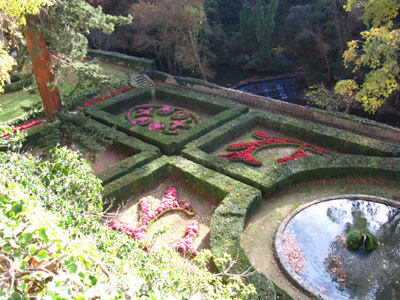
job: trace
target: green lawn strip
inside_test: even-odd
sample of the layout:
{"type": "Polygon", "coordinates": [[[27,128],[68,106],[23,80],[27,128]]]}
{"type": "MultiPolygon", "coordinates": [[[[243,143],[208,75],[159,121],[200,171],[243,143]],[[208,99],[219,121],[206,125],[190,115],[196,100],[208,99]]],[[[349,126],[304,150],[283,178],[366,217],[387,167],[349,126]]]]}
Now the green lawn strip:
{"type": "Polygon", "coordinates": [[[0,123],[5,124],[9,124],[13,123],[18,120],[26,119],[29,115],[33,107],[39,105],[41,102],[41,98],[39,94],[31,94],[24,90],[11,93],[0,95],[0,104],[3,110],[0,114],[0,123]]]}
{"type": "Polygon", "coordinates": [[[226,100],[217,98],[210,96],[161,85],[156,85],[155,90],[156,99],[172,105],[213,115],[206,120],[202,120],[201,124],[194,126],[178,135],[168,135],[158,132],[133,124],[124,117],[118,116],[122,113],[137,105],[149,103],[152,99],[150,88],[145,87],[136,89],[108,99],[102,102],[93,105],[84,110],[86,114],[99,121],[110,126],[114,126],[129,135],[136,137],[161,149],[162,153],[168,155],[179,154],[184,145],[217,127],[239,116],[248,111],[248,107],[234,104],[226,100]]]}
{"type": "MultiPolygon", "coordinates": [[[[129,136],[121,132],[100,123],[94,120],[87,118],[87,121],[85,125],[85,129],[90,130],[102,130],[111,141],[111,145],[109,146],[130,157],[128,157],[111,167],[97,175],[102,180],[103,184],[107,184],[112,181],[131,172],[135,169],[139,168],[157,158],[160,156],[160,150],[153,146],[145,143],[135,138],[129,136]]],[[[42,134],[43,129],[46,124],[31,128],[28,132],[28,136],[26,138],[25,147],[40,147],[43,145],[38,145],[38,141],[45,140],[42,134]]]]}
{"type": "Polygon", "coordinates": [[[256,286],[258,295],[248,299],[275,299],[276,296],[273,283],[262,274],[255,271],[245,253],[240,244],[241,235],[245,223],[251,215],[259,206],[261,202],[261,192],[256,189],[183,158],[162,156],[162,157],[106,185],[103,194],[105,199],[114,199],[114,207],[129,200],[133,196],[151,188],[167,176],[171,176],[186,183],[193,188],[220,201],[211,221],[211,249],[217,271],[222,273],[229,266],[218,261],[227,252],[236,262],[228,273],[241,274],[247,272],[255,272],[251,276],[245,277],[245,281],[256,286]]]}
{"type": "MultiPolygon", "coordinates": [[[[4,112],[0,114],[0,123],[12,124],[24,122],[31,115],[31,107],[39,105],[40,107],[41,97],[39,92],[32,94],[25,90],[23,90],[12,92],[12,88],[10,92],[0,95],[0,104],[4,112]]],[[[103,69],[105,74],[112,76],[116,76],[129,78],[129,73],[133,73],[135,70],[129,66],[117,65],[105,62],[100,62],[100,65],[103,69]]],[[[62,77],[58,85],[61,95],[65,95],[72,91],[71,88],[74,87],[75,77],[72,73],[62,77]]],[[[20,80],[19,82],[15,83],[16,84],[23,83],[20,80]]],[[[6,88],[12,85],[5,85],[6,88]]],[[[83,94],[89,91],[82,91],[83,94]]],[[[82,96],[78,96],[77,98],[82,98],[82,96]]]]}
{"type": "Polygon", "coordinates": [[[399,146],[397,145],[359,136],[354,134],[301,121],[268,113],[251,112],[214,130],[187,145],[182,152],[182,156],[195,162],[257,188],[265,194],[270,194],[280,189],[276,181],[286,181],[280,175],[293,168],[293,173],[289,177],[294,179],[302,173],[309,174],[310,178],[319,179],[319,177],[350,177],[358,172],[367,176],[372,177],[378,174],[385,176],[391,172],[397,173],[399,167],[395,166],[398,158],[373,157],[372,155],[380,156],[399,156],[399,146]],[[209,154],[218,148],[247,133],[258,125],[290,136],[294,136],[299,140],[310,143],[315,143],[319,146],[333,148],[340,152],[362,154],[357,155],[333,153],[329,155],[317,155],[310,157],[302,158],[282,164],[275,164],[263,171],[259,172],[241,163],[233,162],[219,156],[209,154]],[[382,162],[388,162],[387,166],[382,162]]]}

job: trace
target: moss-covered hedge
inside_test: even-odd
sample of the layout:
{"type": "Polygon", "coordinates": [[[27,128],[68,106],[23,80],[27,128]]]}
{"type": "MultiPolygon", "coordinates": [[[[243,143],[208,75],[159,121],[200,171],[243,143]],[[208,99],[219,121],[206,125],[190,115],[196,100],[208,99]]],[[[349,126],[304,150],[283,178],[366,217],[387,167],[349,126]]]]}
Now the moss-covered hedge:
{"type": "Polygon", "coordinates": [[[19,91],[28,86],[32,84],[33,80],[32,74],[24,74],[26,75],[17,76],[19,75],[14,75],[11,79],[11,84],[8,84],[3,86],[4,90],[4,93],[10,93],[19,91]]]}
{"type": "Polygon", "coordinates": [[[158,80],[164,82],[168,82],[166,81],[171,80],[176,84],[180,84],[178,85],[189,87],[187,86],[192,86],[196,85],[198,86],[202,86],[214,89],[221,89],[221,86],[218,85],[201,79],[189,77],[175,76],[169,74],[164,72],[156,71],[152,74],[153,79],[158,80]]]}
{"type": "Polygon", "coordinates": [[[400,149],[399,145],[384,142],[323,126],[318,126],[311,123],[267,113],[251,112],[214,130],[186,146],[182,153],[184,157],[262,190],[266,194],[272,194],[272,191],[277,191],[289,183],[284,181],[298,182],[313,179],[350,177],[356,174],[371,177],[378,175],[389,178],[398,178],[399,164],[400,149]],[[333,154],[321,156],[317,155],[300,159],[282,164],[276,164],[261,173],[240,163],[232,162],[224,158],[209,154],[214,150],[247,133],[257,126],[262,126],[268,129],[274,130],[302,141],[333,149],[333,154]],[[394,156],[386,159],[373,156],[394,156]]]}
{"type": "MultiPolygon", "coordinates": [[[[245,223],[249,217],[259,206],[261,202],[261,195],[260,191],[237,181],[180,157],[168,157],[164,156],[142,167],[116,180],[105,186],[103,195],[107,199],[114,199],[114,205],[126,202],[134,195],[149,189],[167,176],[171,176],[188,184],[193,188],[220,201],[219,205],[214,213],[211,224],[211,248],[214,258],[223,257],[225,253],[229,253],[237,262],[230,271],[239,274],[243,273],[247,270],[254,271],[250,262],[240,244],[241,235],[245,223]]],[[[250,299],[276,299],[274,284],[263,275],[257,272],[245,279],[253,284],[257,287],[258,296],[250,299]]],[[[217,271],[223,271],[227,266],[216,263],[217,271]]]]}
{"type": "Polygon", "coordinates": [[[179,154],[184,145],[217,127],[239,116],[248,111],[248,107],[234,104],[226,100],[215,98],[211,96],[160,85],[155,85],[155,92],[156,99],[169,104],[199,111],[212,115],[197,126],[193,127],[178,135],[167,135],[133,124],[124,117],[118,115],[134,106],[151,102],[152,98],[150,88],[139,88],[108,99],[102,102],[93,105],[85,110],[86,114],[99,121],[110,126],[114,126],[118,129],[128,134],[160,148],[162,152],[167,155],[179,154]]]}
{"type": "Polygon", "coordinates": [[[93,58],[97,58],[102,61],[106,61],[112,63],[122,64],[130,67],[138,71],[149,73],[151,74],[155,69],[155,62],[149,59],[130,56],[119,53],[99,50],[95,50],[91,49],[92,50],[88,50],[87,56],[93,58]]]}
{"type": "MultiPolygon", "coordinates": [[[[107,136],[112,141],[110,146],[119,152],[129,157],[111,167],[97,175],[103,182],[103,184],[107,184],[114,180],[131,172],[135,169],[141,167],[160,156],[160,150],[153,146],[145,143],[135,138],[130,137],[122,132],[116,130],[88,118],[84,127],[91,132],[98,130],[107,136]]],[[[24,147],[30,148],[35,147],[41,147],[38,143],[39,141],[43,140],[43,136],[42,132],[44,128],[45,124],[43,125],[32,127],[27,135],[24,147]]]]}

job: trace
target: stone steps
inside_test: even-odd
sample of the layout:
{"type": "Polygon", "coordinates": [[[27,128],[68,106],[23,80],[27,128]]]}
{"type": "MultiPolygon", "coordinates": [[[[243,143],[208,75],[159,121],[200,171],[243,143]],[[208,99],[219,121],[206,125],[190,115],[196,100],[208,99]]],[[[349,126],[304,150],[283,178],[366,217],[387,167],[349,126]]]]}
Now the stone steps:
{"type": "Polygon", "coordinates": [[[131,84],[136,87],[140,87],[145,86],[153,87],[154,86],[154,82],[145,74],[133,74],[131,77],[131,84]]]}

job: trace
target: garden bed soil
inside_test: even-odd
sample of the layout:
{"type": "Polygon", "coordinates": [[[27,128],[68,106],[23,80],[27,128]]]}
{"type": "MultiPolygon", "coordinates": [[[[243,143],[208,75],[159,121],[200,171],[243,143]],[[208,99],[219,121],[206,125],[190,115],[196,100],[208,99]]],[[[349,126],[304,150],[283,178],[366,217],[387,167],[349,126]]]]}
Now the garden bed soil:
{"type": "MultiPolygon", "coordinates": [[[[120,162],[125,159],[129,157],[129,156],[120,152],[112,147],[109,147],[104,151],[96,154],[94,158],[88,153],[81,153],[83,158],[90,164],[94,175],[97,175],[106,170],[112,167],[120,162]]],[[[38,157],[44,154],[43,148],[38,148],[33,154],[38,157]]],[[[80,150],[73,145],[71,148],[75,151],[80,150]]]]}
{"type": "Polygon", "coordinates": [[[83,157],[90,163],[94,175],[97,175],[106,170],[112,167],[120,162],[125,159],[129,157],[128,155],[122,153],[115,149],[111,147],[109,147],[104,151],[97,154],[96,155],[94,159],[90,159],[90,157],[88,154],[83,157]]]}
{"type": "Polygon", "coordinates": [[[261,206],[255,214],[249,220],[242,235],[242,245],[251,261],[254,261],[254,267],[260,272],[264,274],[287,293],[295,299],[305,300],[310,298],[293,286],[278,267],[277,263],[273,253],[273,242],[275,233],[281,222],[295,209],[302,205],[321,198],[339,195],[350,194],[363,194],[379,196],[400,201],[400,183],[383,182],[364,180],[331,180],[306,183],[296,185],[275,197],[262,202],[261,206]]]}

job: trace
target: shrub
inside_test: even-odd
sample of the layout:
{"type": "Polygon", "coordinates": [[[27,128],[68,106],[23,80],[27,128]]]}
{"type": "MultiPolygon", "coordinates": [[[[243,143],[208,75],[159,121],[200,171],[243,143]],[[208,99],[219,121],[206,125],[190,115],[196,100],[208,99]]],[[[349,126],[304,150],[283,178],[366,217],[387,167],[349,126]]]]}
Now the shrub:
{"type": "Polygon", "coordinates": [[[182,259],[176,252],[167,248],[156,252],[146,252],[133,240],[99,223],[101,216],[101,186],[97,178],[92,175],[86,162],[80,158],[79,154],[64,148],[58,148],[53,151],[53,159],[42,164],[29,154],[0,153],[0,272],[4,275],[0,283],[0,298],[22,299],[35,298],[70,299],[90,299],[95,298],[118,299],[232,299],[246,299],[253,289],[243,284],[240,277],[231,278],[228,283],[224,284],[222,277],[211,273],[205,267],[210,258],[210,253],[206,251],[191,261],[182,259]]]}

